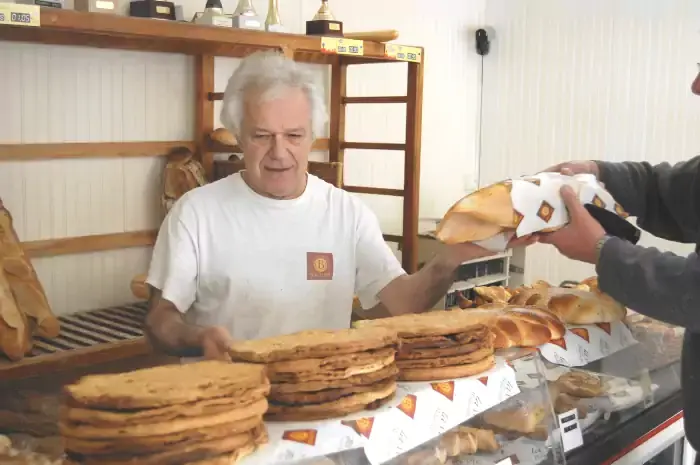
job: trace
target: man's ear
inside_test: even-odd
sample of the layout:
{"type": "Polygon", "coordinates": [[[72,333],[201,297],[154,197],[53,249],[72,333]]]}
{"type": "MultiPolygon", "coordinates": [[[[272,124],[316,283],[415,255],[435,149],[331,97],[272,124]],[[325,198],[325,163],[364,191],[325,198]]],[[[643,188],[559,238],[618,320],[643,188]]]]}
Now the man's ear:
{"type": "Polygon", "coordinates": [[[693,94],[700,96],[700,72],[699,72],[692,84],[691,87],[693,94]]]}

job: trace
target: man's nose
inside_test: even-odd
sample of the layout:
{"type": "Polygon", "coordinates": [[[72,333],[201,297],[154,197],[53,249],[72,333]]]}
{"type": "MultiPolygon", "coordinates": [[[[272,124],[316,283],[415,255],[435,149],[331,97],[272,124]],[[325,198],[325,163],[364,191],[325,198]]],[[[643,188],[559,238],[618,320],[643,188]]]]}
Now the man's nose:
{"type": "Polygon", "coordinates": [[[275,158],[281,158],[286,155],[284,134],[275,134],[272,140],[272,146],[270,151],[270,155],[275,158]]]}

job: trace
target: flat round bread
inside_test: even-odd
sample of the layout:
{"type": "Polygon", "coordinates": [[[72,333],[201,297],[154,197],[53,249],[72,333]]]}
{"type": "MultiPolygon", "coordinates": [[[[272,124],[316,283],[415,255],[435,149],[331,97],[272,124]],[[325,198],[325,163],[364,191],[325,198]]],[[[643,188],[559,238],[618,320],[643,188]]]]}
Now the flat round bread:
{"type": "Polygon", "coordinates": [[[393,376],[374,384],[353,386],[342,388],[333,388],[312,392],[275,393],[270,395],[269,400],[278,405],[289,405],[314,404],[334,401],[353,394],[357,394],[372,391],[383,385],[396,382],[396,376],[393,376]]]}
{"type": "Polygon", "coordinates": [[[334,370],[327,370],[316,372],[286,373],[281,373],[271,376],[272,381],[278,383],[291,382],[320,381],[324,381],[342,379],[346,379],[353,376],[375,372],[380,370],[394,363],[395,358],[394,354],[390,354],[381,359],[360,365],[343,368],[339,368],[334,370]]]}
{"type": "Polygon", "coordinates": [[[201,417],[225,412],[249,406],[263,399],[270,392],[270,385],[266,384],[255,388],[240,391],[237,395],[201,400],[194,402],[150,409],[118,411],[114,410],[99,410],[68,406],[62,406],[59,415],[60,419],[65,422],[82,423],[96,426],[119,427],[126,425],[138,423],[163,423],[174,420],[190,417],[201,417]]]}
{"type": "Polygon", "coordinates": [[[452,356],[448,356],[430,359],[421,359],[401,360],[396,362],[397,365],[400,371],[409,368],[432,368],[450,366],[462,365],[474,363],[493,355],[494,351],[493,346],[488,347],[483,347],[477,350],[467,354],[452,356]]]}
{"type": "Polygon", "coordinates": [[[374,391],[366,392],[348,396],[338,400],[330,402],[297,406],[287,406],[271,405],[271,410],[265,415],[265,419],[269,421],[306,421],[326,419],[341,417],[346,415],[364,410],[370,410],[375,409],[392,399],[396,391],[397,383],[390,383],[390,385],[382,387],[374,391]]]}
{"type": "Polygon", "coordinates": [[[349,354],[333,355],[322,358],[315,358],[267,363],[266,371],[271,380],[276,374],[309,372],[313,373],[359,366],[383,360],[394,355],[396,351],[394,347],[388,347],[349,354]]]}
{"type": "Polygon", "coordinates": [[[399,380],[404,381],[435,381],[449,379],[455,379],[477,375],[489,370],[495,366],[495,357],[491,355],[483,359],[474,363],[465,365],[447,366],[436,368],[408,368],[402,369],[399,376],[399,380]]]}
{"type": "Polygon", "coordinates": [[[311,330],[270,338],[236,342],[230,347],[231,357],[235,360],[263,363],[316,358],[354,353],[398,345],[398,337],[395,332],[390,329],[378,327],[369,328],[337,330],[311,330]]]}
{"type": "Polygon", "coordinates": [[[443,357],[450,357],[470,354],[484,347],[484,343],[474,343],[462,344],[449,347],[437,348],[407,348],[404,350],[405,345],[397,354],[397,361],[420,359],[433,359],[443,357]]]}
{"type": "Polygon", "coordinates": [[[258,426],[262,423],[262,414],[233,422],[213,426],[187,430],[164,435],[102,439],[86,439],[67,436],[63,438],[65,450],[75,454],[89,455],[130,454],[141,455],[163,451],[175,446],[181,446],[249,431],[258,426]]]}
{"type": "Polygon", "coordinates": [[[476,323],[467,311],[437,310],[419,314],[407,314],[399,316],[370,320],[362,320],[355,322],[356,326],[364,328],[372,327],[377,328],[387,328],[397,332],[401,339],[430,336],[442,336],[463,333],[474,333],[476,337],[487,337],[488,330],[486,326],[476,323]]]}
{"type": "Polygon", "coordinates": [[[380,381],[397,375],[399,371],[396,364],[392,364],[382,369],[374,372],[357,375],[344,379],[321,381],[313,381],[294,383],[274,383],[271,387],[270,397],[280,393],[316,392],[332,388],[346,388],[361,385],[369,385],[374,384],[380,381]]]}
{"type": "Polygon", "coordinates": [[[556,383],[561,392],[580,398],[590,398],[600,396],[603,392],[603,385],[600,378],[591,374],[578,371],[571,371],[559,377],[556,383]]]}
{"type": "Polygon", "coordinates": [[[92,375],[81,378],[77,383],[65,387],[64,390],[71,403],[95,408],[110,409],[124,409],[153,408],[176,404],[182,404],[208,398],[219,397],[236,394],[242,389],[254,388],[268,383],[263,366],[253,364],[233,363],[213,361],[205,361],[189,364],[176,364],[138,370],[121,374],[92,375]]]}
{"type": "Polygon", "coordinates": [[[243,433],[225,436],[226,437],[185,445],[172,447],[164,451],[147,455],[121,454],[94,456],[82,456],[78,454],[70,454],[69,458],[83,465],[160,465],[189,463],[213,458],[228,453],[232,453],[238,449],[267,443],[267,433],[263,424],[253,430],[243,433]]]}
{"type": "Polygon", "coordinates": [[[236,421],[255,416],[265,414],[268,404],[266,399],[262,399],[251,405],[240,409],[226,411],[212,415],[174,420],[164,423],[143,423],[124,425],[119,427],[95,426],[63,421],[59,423],[61,434],[65,437],[72,437],[84,439],[106,439],[165,435],[200,428],[210,427],[236,421]]]}

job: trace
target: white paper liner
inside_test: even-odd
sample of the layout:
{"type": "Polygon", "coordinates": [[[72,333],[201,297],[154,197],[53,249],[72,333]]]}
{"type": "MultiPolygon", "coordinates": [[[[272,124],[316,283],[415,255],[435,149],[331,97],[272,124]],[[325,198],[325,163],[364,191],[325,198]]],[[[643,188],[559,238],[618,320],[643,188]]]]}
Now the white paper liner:
{"type": "Polygon", "coordinates": [[[537,232],[563,226],[567,224],[569,220],[568,212],[560,195],[561,186],[569,185],[576,193],[582,205],[591,203],[617,214],[624,212],[621,207],[596,179],[592,174],[581,174],[573,176],[567,176],[557,173],[540,173],[512,180],[511,199],[516,215],[521,218],[515,233],[519,237],[537,232]]]}
{"type": "Polygon", "coordinates": [[[401,401],[390,408],[362,412],[347,419],[338,419],[310,422],[267,422],[269,443],[250,456],[241,461],[241,465],[266,465],[328,455],[362,447],[372,465],[383,463],[438,436],[490,408],[519,393],[514,370],[498,356],[495,368],[476,376],[440,382],[399,383],[397,398],[401,401]]]}
{"type": "Polygon", "coordinates": [[[637,343],[628,327],[622,322],[587,325],[567,325],[567,330],[563,338],[543,345],[539,349],[542,356],[549,362],[570,367],[579,367],[603,358],[637,343]]]}

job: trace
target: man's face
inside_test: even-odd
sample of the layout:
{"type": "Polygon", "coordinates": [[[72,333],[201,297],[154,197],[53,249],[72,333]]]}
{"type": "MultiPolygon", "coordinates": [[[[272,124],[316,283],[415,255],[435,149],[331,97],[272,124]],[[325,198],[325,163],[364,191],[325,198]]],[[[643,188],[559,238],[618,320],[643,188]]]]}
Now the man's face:
{"type": "Polygon", "coordinates": [[[289,88],[281,90],[271,98],[261,101],[260,94],[253,94],[245,103],[245,114],[242,127],[241,144],[244,154],[244,160],[246,171],[245,178],[250,187],[260,194],[274,198],[294,198],[302,194],[306,185],[306,174],[309,153],[313,142],[311,123],[311,108],[306,94],[300,89],[289,88]]]}
{"type": "Polygon", "coordinates": [[[692,92],[696,95],[700,95],[700,63],[698,64],[699,72],[692,84],[691,87],[692,92]]]}

